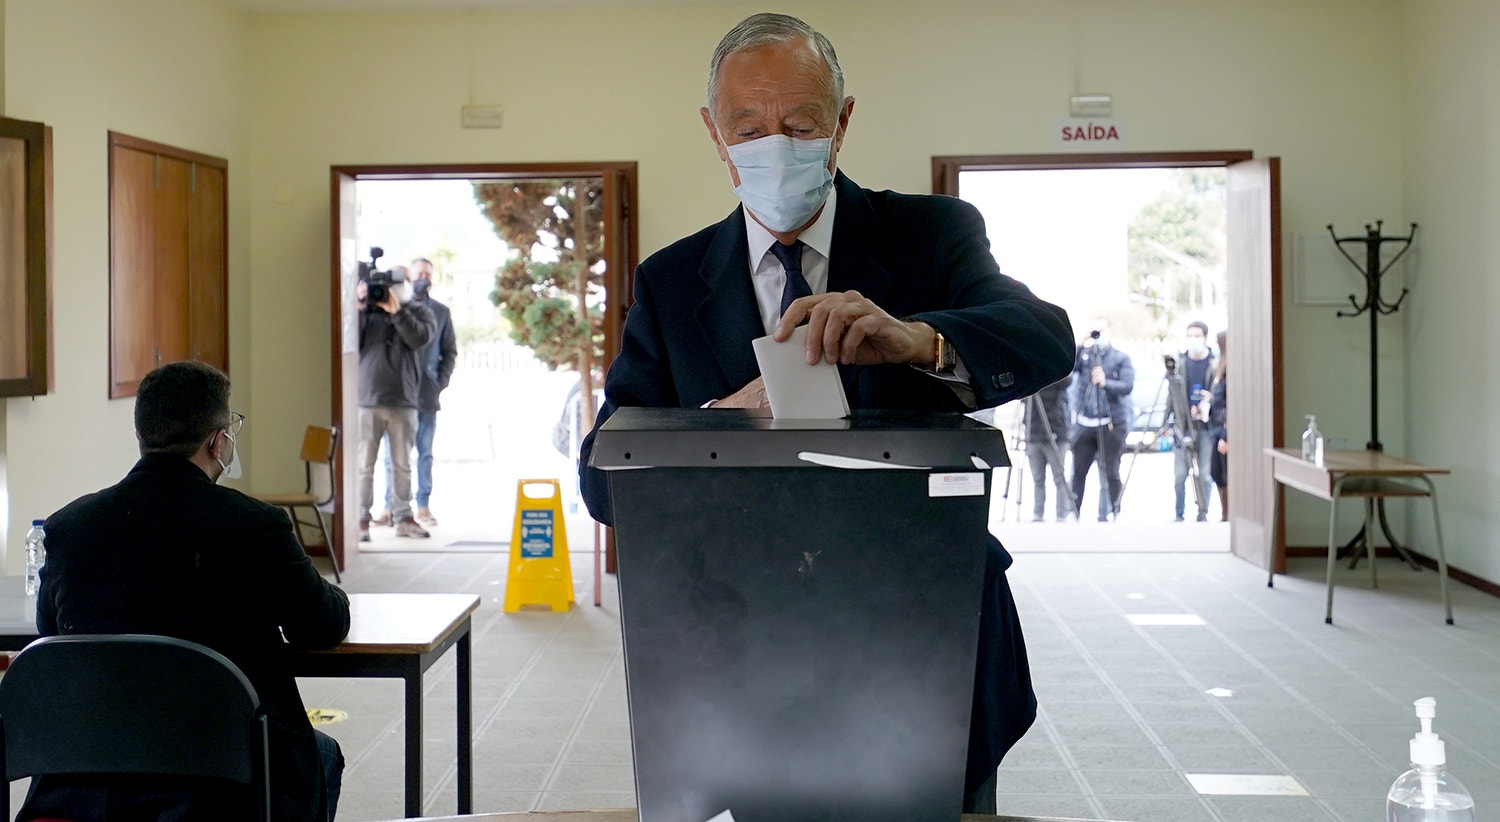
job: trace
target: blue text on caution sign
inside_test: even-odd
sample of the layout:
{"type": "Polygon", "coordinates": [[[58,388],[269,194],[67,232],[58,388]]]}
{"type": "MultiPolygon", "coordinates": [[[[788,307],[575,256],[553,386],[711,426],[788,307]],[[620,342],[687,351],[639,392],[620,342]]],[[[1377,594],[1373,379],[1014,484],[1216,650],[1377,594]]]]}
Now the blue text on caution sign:
{"type": "Polygon", "coordinates": [[[520,531],[520,549],[522,558],[549,558],[553,556],[553,537],[554,531],[553,512],[549,510],[522,510],[521,514],[520,531]]]}

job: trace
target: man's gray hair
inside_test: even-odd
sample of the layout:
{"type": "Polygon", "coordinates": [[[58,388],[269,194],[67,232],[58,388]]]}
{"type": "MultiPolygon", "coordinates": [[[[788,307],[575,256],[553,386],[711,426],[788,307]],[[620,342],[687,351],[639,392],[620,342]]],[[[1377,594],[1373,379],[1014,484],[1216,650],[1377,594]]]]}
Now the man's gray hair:
{"type": "Polygon", "coordinates": [[[785,43],[805,37],[810,38],[828,69],[834,106],[842,105],[844,84],[843,74],[832,44],[826,37],[798,18],[776,13],[759,13],[742,20],[722,38],[712,55],[708,83],[708,102],[710,113],[714,114],[718,96],[721,65],[726,58],[742,51],[773,44],[785,43]]]}

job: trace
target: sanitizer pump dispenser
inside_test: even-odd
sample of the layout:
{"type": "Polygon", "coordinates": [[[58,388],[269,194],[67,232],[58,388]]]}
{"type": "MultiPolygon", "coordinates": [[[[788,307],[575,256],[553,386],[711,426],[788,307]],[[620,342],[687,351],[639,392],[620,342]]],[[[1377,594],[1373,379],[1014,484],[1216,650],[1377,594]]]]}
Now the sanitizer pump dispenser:
{"type": "Polygon", "coordinates": [[[1324,439],[1316,424],[1315,415],[1306,415],[1308,422],[1307,426],[1302,435],[1301,444],[1301,455],[1304,460],[1311,461],[1319,465],[1323,464],[1324,439]]]}
{"type": "Polygon", "coordinates": [[[1413,768],[1400,776],[1392,786],[1387,796],[1387,822],[1474,822],[1474,802],[1467,790],[1447,771],[1444,742],[1432,730],[1432,721],[1435,715],[1435,700],[1429,696],[1415,701],[1416,714],[1421,724],[1421,731],[1410,740],[1410,756],[1413,768]]]}

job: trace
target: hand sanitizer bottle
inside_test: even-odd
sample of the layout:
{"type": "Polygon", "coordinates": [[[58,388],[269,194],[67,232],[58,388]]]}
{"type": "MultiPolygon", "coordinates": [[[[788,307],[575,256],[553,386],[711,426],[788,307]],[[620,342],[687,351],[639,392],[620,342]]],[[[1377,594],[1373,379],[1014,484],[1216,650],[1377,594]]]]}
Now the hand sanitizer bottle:
{"type": "Polygon", "coordinates": [[[1302,435],[1301,442],[1301,454],[1302,458],[1320,465],[1323,463],[1323,438],[1316,424],[1315,415],[1305,415],[1308,422],[1307,426],[1302,435]]]}
{"type": "Polygon", "coordinates": [[[1400,776],[1392,786],[1387,796],[1387,822],[1471,822],[1475,819],[1473,801],[1467,790],[1447,771],[1444,742],[1430,729],[1435,715],[1435,700],[1429,696],[1415,701],[1416,713],[1423,729],[1410,740],[1410,755],[1413,768],[1400,776]]]}

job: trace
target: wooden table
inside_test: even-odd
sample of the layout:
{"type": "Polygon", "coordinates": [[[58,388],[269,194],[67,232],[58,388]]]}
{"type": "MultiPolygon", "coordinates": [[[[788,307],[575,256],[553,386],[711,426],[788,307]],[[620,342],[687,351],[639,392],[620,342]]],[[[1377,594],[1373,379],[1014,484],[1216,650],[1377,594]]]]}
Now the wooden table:
{"type": "MultiPolygon", "coordinates": [[[[457,646],[457,810],[464,814],[473,810],[471,614],[479,607],[479,597],[467,594],[350,594],[351,630],[346,640],[334,648],[316,651],[296,650],[290,656],[294,676],[317,677],[402,678],[405,684],[405,815],[417,818],[422,804],[423,674],[451,647],[457,646]]],[[[34,599],[24,596],[21,577],[4,577],[0,579],[0,650],[15,651],[37,638],[34,599]]]]}
{"type": "MultiPolygon", "coordinates": [[[[540,811],[516,813],[501,813],[460,816],[430,817],[421,818],[418,822],[639,822],[635,809],[613,810],[551,811],[540,811]]],[[[1079,820],[1050,817],[1033,817],[999,816],[975,814],[965,814],[961,816],[962,822],[1083,822],[1079,820]]]]}
{"type": "MultiPolygon", "coordinates": [[[[1300,450],[1268,447],[1265,452],[1272,462],[1273,483],[1292,488],[1330,502],[1327,569],[1325,623],[1332,624],[1333,576],[1337,558],[1336,530],[1338,501],[1347,497],[1362,498],[1364,502],[1364,540],[1370,562],[1372,586],[1378,587],[1373,534],[1375,500],[1395,497],[1426,498],[1430,501],[1436,535],[1439,582],[1447,624],[1453,625],[1446,559],[1436,489],[1431,477],[1450,473],[1449,469],[1413,462],[1381,452],[1366,450],[1343,450],[1327,451],[1321,464],[1301,458],[1300,450]]],[[[1279,490],[1273,486],[1273,518],[1270,530],[1272,550],[1267,556],[1274,556],[1274,544],[1282,515],[1279,490]]],[[[1268,587],[1274,583],[1274,563],[1270,563],[1268,587]]]]}

